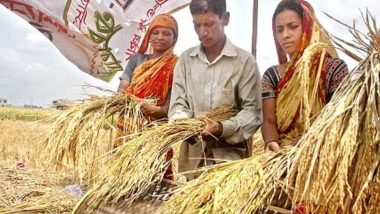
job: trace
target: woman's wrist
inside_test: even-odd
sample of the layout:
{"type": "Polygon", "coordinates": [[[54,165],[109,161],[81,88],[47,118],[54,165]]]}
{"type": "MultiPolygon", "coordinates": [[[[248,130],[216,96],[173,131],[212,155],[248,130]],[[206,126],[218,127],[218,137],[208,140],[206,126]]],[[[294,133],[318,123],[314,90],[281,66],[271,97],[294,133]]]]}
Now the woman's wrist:
{"type": "Polygon", "coordinates": [[[153,106],[152,105],[152,110],[154,110],[150,113],[152,113],[152,115],[156,116],[160,115],[161,111],[161,107],[159,106],[155,106],[157,105],[153,106]]]}

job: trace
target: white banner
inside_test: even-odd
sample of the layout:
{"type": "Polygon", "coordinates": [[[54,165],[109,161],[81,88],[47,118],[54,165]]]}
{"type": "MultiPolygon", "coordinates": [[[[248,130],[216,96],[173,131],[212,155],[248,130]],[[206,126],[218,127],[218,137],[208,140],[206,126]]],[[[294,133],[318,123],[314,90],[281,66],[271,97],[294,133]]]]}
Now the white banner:
{"type": "Polygon", "coordinates": [[[124,70],[127,60],[137,51],[145,32],[145,27],[154,16],[158,14],[172,11],[185,5],[191,0],[26,0],[0,0],[0,3],[23,18],[47,37],[63,54],[66,57],[83,71],[95,77],[106,81],[110,81],[116,72],[124,70]]]}

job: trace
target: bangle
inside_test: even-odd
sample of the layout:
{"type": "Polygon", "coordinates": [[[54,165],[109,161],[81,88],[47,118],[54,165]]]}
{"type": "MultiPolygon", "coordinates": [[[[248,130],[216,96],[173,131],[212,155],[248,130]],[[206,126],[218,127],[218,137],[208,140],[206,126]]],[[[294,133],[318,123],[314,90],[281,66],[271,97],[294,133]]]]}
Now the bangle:
{"type": "Polygon", "coordinates": [[[223,133],[223,126],[221,122],[218,122],[219,134],[218,132],[219,136],[217,137],[221,137],[223,133]]]}
{"type": "Polygon", "coordinates": [[[266,145],[273,142],[278,143],[276,144],[280,145],[280,142],[277,140],[271,140],[264,143],[266,144],[266,145]]]}

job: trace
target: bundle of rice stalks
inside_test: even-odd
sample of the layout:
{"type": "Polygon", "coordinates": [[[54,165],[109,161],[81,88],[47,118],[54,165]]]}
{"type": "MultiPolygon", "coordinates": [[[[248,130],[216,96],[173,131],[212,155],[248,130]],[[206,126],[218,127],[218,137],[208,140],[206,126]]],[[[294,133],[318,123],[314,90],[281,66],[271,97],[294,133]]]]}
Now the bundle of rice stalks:
{"type": "Polygon", "coordinates": [[[376,30],[375,21],[368,14],[365,18],[369,31],[370,44],[361,50],[371,51],[368,57],[359,64],[352,73],[341,85],[330,102],[315,120],[307,132],[300,140],[298,146],[276,155],[260,154],[249,159],[239,161],[221,166],[217,166],[197,179],[183,186],[161,209],[161,213],[263,213],[265,209],[286,213],[290,213],[301,205],[311,213],[380,213],[380,157],[380,119],[379,115],[380,91],[380,34],[376,30]]]}
{"type": "MultiPolygon", "coordinates": [[[[130,140],[118,148],[118,149],[106,163],[103,172],[99,173],[98,183],[94,185],[77,206],[78,208],[85,204],[91,210],[104,207],[108,205],[119,205],[122,200],[124,204],[129,205],[135,200],[145,195],[152,184],[161,180],[170,161],[166,161],[166,155],[169,149],[174,145],[182,142],[191,137],[200,138],[201,133],[205,124],[204,122],[198,119],[188,119],[177,121],[174,123],[164,123],[150,128],[134,136],[129,136],[130,140]]],[[[204,115],[217,121],[228,119],[237,113],[232,108],[226,107],[222,107],[204,115]]]]}
{"type": "MultiPolygon", "coordinates": [[[[307,133],[301,140],[300,152],[293,159],[293,163],[287,175],[288,182],[286,186],[291,192],[291,198],[294,204],[301,202],[306,205],[311,212],[316,213],[380,213],[380,194],[379,190],[380,186],[380,114],[380,34],[377,30],[375,19],[368,13],[364,19],[369,31],[366,44],[359,50],[371,51],[368,57],[357,66],[348,79],[344,81],[332,99],[307,133]]],[[[358,39],[358,32],[354,34],[358,44],[364,43],[365,39],[358,39]]]]}
{"type": "Polygon", "coordinates": [[[69,213],[74,205],[77,198],[73,195],[65,191],[65,189],[60,186],[61,180],[57,176],[49,175],[45,173],[27,169],[18,169],[9,165],[9,163],[1,162],[0,165],[0,213],[4,214],[37,213],[69,213]]]}
{"type": "Polygon", "coordinates": [[[342,22],[328,14],[326,14],[328,17],[346,27],[354,38],[353,41],[347,41],[338,37],[333,35],[329,35],[333,40],[336,45],[346,54],[350,57],[357,61],[362,61],[369,55],[375,51],[379,52],[380,44],[380,39],[378,35],[380,34],[380,29],[377,29],[376,20],[367,9],[366,14],[361,12],[362,20],[363,18],[364,23],[367,27],[368,33],[363,33],[356,28],[355,21],[352,27],[342,22]]]}
{"type": "Polygon", "coordinates": [[[94,173],[98,168],[95,160],[99,155],[111,150],[113,147],[114,139],[116,135],[114,131],[116,121],[119,117],[123,118],[124,130],[125,133],[131,133],[138,132],[143,126],[145,119],[140,110],[140,100],[132,96],[128,96],[121,94],[115,94],[111,96],[102,97],[94,96],[88,101],[82,104],[78,104],[56,117],[49,134],[45,142],[46,146],[43,152],[42,159],[48,167],[58,170],[64,168],[70,169],[74,168],[78,174],[80,179],[93,177],[94,173]]]}
{"type": "MultiPolygon", "coordinates": [[[[378,171],[380,156],[379,144],[380,140],[379,123],[379,108],[378,104],[380,100],[379,92],[380,57],[379,53],[374,53],[359,65],[349,78],[344,81],[330,102],[324,109],[305,135],[300,139],[298,148],[294,148],[290,150],[274,164],[283,166],[276,169],[279,173],[272,178],[273,184],[266,186],[261,184],[255,188],[266,189],[261,193],[245,200],[245,208],[243,213],[259,212],[262,208],[273,206],[285,208],[292,210],[296,208],[301,204],[311,213],[378,213],[379,194],[378,171]],[[286,193],[279,198],[280,192],[286,193]]],[[[272,173],[266,168],[262,170],[266,173],[272,173]]]]}
{"type": "MultiPolygon", "coordinates": [[[[366,51],[368,55],[352,72],[350,76],[343,81],[331,100],[299,142],[299,148],[291,149],[281,161],[289,160],[287,166],[292,166],[286,170],[286,176],[278,177],[277,185],[266,187],[268,191],[278,194],[280,187],[286,194],[286,200],[281,203],[275,198],[267,198],[266,206],[275,205],[294,209],[301,204],[311,213],[380,213],[380,192],[380,168],[379,164],[380,158],[380,105],[380,34],[377,30],[374,18],[368,13],[364,19],[369,32],[367,37],[367,45],[363,45],[360,51],[366,51]]],[[[254,206],[255,202],[266,195],[261,194],[246,201],[249,213],[253,211],[258,211],[262,206],[254,206]]],[[[357,39],[357,45],[364,43],[365,39],[357,39]]],[[[355,31],[354,36],[363,35],[355,31]]],[[[279,172],[286,168],[280,168],[279,172]]]]}
{"type": "Polygon", "coordinates": [[[254,206],[261,207],[260,214],[265,210],[264,205],[271,192],[266,189],[261,187],[271,186],[275,185],[276,178],[284,174],[284,170],[278,170],[288,168],[282,164],[288,163],[285,161],[281,161],[287,152],[285,150],[278,153],[262,153],[246,159],[216,165],[206,171],[199,177],[187,183],[176,191],[174,195],[160,208],[159,213],[165,214],[208,213],[253,213],[249,209],[251,205],[247,204],[247,200],[254,198],[254,206]]]}

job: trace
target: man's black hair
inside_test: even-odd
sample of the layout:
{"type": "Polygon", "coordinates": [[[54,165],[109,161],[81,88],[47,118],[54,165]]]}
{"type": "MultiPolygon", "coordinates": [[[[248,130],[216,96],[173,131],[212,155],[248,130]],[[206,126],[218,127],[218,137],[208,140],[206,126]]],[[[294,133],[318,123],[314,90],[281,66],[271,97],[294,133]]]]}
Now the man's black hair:
{"type": "Polygon", "coordinates": [[[192,0],[190,4],[190,10],[192,15],[201,14],[209,12],[212,12],[216,14],[220,17],[226,12],[226,0],[192,0]]]}

